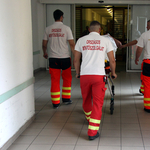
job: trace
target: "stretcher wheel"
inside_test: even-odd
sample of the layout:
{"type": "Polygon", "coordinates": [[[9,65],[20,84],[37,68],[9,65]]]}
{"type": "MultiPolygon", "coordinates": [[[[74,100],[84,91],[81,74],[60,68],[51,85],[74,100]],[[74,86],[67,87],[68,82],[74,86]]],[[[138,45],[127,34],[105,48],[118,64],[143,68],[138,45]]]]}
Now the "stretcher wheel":
{"type": "Polygon", "coordinates": [[[114,100],[115,99],[111,98],[110,107],[110,114],[113,114],[114,106],[114,100]]]}

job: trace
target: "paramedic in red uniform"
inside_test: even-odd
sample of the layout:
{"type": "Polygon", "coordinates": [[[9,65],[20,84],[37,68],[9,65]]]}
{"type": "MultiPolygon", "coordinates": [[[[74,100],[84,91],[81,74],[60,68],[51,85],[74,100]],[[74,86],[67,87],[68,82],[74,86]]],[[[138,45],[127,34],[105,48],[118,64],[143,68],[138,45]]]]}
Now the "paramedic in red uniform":
{"type": "Polygon", "coordinates": [[[75,45],[70,27],[67,26],[63,24],[63,15],[64,13],[62,11],[57,9],[57,10],[54,11],[53,16],[55,20],[54,24],[53,24],[45,29],[45,31],[42,45],[43,49],[43,55],[46,59],[49,58],[49,72],[51,75],[51,97],[52,103],[54,108],[58,108],[58,107],[60,104],[60,83],[61,69],[62,71],[62,77],[63,81],[62,92],[62,102],[65,104],[71,104],[72,102],[70,98],[71,96],[71,84],[72,80],[71,69],[71,63],[70,52],[68,46],[68,41],[73,54],[74,56],[74,49],[75,45]],[[47,47],[49,41],[49,45],[48,52],[47,54],[47,47]]]}
{"type": "Polygon", "coordinates": [[[88,131],[89,140],[93,140],[99,136],[98,132],[101,120],[102,112],[102,108],[106,89],[104,80],[105,72],[104,66],[105,62],[105,53],[109,54],[108,55],[109,60],[112,73],[112,76],[117,77],[115,70],[116,65],[113,51],[113,47],[110,40],[109,39],[105,37],[100,35],[101,27],[100,28],[100,23],[96,21],[92,21],[90,25],[89,31],[90,31],[89,35],[79,38],[75,46],[75,53],[74,64],[76,72],[76,77],[80,76],[80,84],[83,101],[83,110],[85,114],[87,121],[89,122],[88,131]],[[82,58],[81,69],[80,66],[80,60],[82,54],[82,58]]]}
{"type": "Polygon", "coordinates": [[[138,64],[139,58],[144,48],[143,68],[142,73],[143,77],[142,75],[142,82],[144,86],[144,109],[145,111],[150,113],[150,19],[147,23],[147,30],[149,31],[144,32],[140,37],[137,44],[138,47],[137,48],[135,62],[135,64],[139,65],[138,64]]]}

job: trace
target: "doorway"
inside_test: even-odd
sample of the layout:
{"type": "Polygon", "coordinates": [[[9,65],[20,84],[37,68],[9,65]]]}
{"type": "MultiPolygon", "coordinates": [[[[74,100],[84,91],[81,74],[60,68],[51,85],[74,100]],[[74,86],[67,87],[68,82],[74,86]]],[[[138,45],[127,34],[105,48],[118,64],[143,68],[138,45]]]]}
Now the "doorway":
{"type": "MultiPolygon", "coordinates": [[[[76,40],[81,37],[88,33],[87,30],[87,29],[89,26],[91,21],[96,20],[100,22],[101,26],[101,35],[108,33],[112,36],[118,40],[123,44],[125,44],[127,41],[127,25],[128,11],[128,7],[127,5],[121,6],[115,6],[111,5],[103,6],[96,7],[98,6],[78,5],[76,7],[76,40]]],[[[123,69],[125,70],[126,66],[126,52],[123,48],[122,50],[117,50],[116,55],[116,59],[118,63],[123,65],[123,69]]]]}

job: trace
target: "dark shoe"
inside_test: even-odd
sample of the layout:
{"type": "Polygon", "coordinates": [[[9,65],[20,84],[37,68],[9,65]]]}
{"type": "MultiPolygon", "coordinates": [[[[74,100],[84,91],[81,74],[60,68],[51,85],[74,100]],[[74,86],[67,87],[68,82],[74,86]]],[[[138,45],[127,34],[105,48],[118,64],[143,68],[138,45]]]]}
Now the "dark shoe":
{"type": "Polygon", "coordinates": [[[72,100],[68,99],[62,99],[63,103],[63,104],[67,105],[72,104],[72,100]]]}
{"type": "Polygon", "coordinates": [[[99,138],[99,133],[97,132],[98,133],[94,136],[89,136],[89,140],[93,140],[97,138],[98,136],[99,138]]]}
{"type": "Polygon", "coordinates": [[[62,102],[66,105],[72,104],[72,100],[67,101],[69,102],[62,102]]]}
{"type": "Polygon", "coordinates": [[[59,109],[58,108],[60,104],[53,104],[53,108],[55,109],[59,109]]]}
{"type": "Polygon", "coordinates": [[[148,112],[149,113],[150,113],[150,109],[145,109],[144,107],[144,111],[148,112]]]}

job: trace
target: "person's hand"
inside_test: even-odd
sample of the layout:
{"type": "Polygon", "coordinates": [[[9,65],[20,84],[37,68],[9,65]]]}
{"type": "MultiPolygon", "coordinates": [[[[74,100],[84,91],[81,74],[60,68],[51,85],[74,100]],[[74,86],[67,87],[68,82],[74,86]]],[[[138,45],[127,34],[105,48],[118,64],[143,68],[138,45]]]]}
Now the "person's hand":
{"type": "Polygon", "coordinates": [[[111,74],[112,79],[116,79],[117,78],[117,74],[115,73],[113,74],[111,74]]]}
{"type": "Polygon", "coordinates": [[[122,45],[119,47],[118,46],[119,50],[120,50],[126,46],[122,45]]]}
{"type": "Polygon", "coordinates": [[[138,65],[138,63],[139,59],[135,59],[135,64],[138,65]]]}
{"type": "Polygon", "coordinates": [[[122,48],[122,44],[119,40],[118,45],[119,50],[121,46],[122,48]]]}
{"type": "Polygon", "coordinates": [[[46,60],[48,58],[48,54],[46,53],[44,53],[43,56],[46,60]]]}
{"type": "Polygon", "coordinates": [[[80,74],[76,74],[76,78],[80,79],[78,78],[80,78],[80,74]]]}

